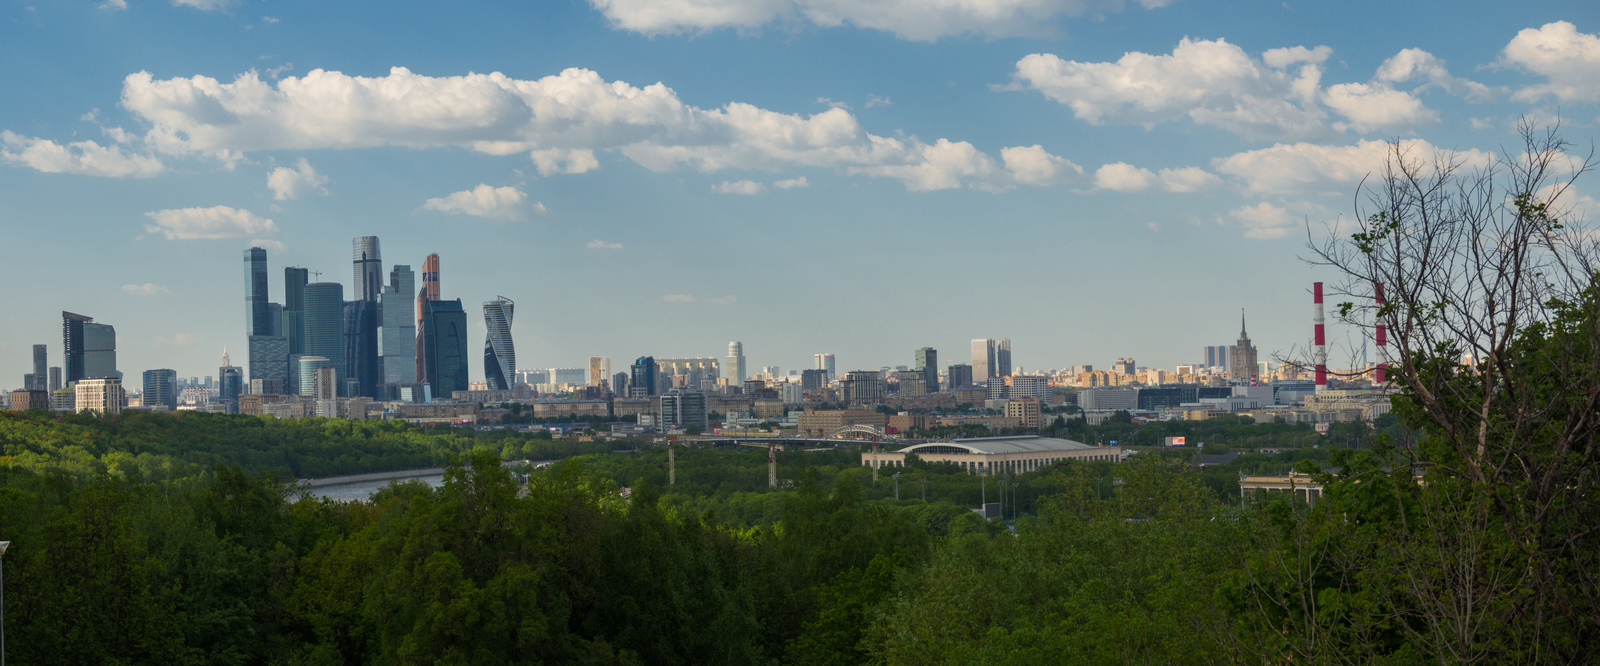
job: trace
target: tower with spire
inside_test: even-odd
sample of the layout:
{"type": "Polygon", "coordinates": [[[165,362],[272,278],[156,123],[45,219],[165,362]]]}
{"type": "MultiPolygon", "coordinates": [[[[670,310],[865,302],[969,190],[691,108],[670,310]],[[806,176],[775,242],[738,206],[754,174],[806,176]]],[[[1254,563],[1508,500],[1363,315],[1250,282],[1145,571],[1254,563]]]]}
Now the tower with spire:
{"type": "Polygon", "coordinates": [[[1239,338],[1230,355],[1230,381],[1235,384],[1252,385],[1256,383],[1258,372],[1258,354],[1249,337],[1246,330],[1244,309],[1241,309],[1241,330],[1239,338]]]}
{"type": "Polygon", "coordinates": [[[224,350],[218,372],[218,391],[216,400],[224,405],[227,413],[238,413],[239,397],[245,390],[243,368],[232,366],[226,347],[224,350]]]}

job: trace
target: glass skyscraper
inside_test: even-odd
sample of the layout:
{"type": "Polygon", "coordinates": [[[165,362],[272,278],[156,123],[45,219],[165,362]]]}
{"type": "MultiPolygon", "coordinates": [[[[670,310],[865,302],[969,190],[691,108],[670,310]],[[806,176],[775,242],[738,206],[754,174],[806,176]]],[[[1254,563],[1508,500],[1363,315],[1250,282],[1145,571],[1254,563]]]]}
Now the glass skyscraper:
{"type": "Polygon", "coordinates": [[[653,396],[657,394],[657,364],[653,357],[646,356],[638,358],[631,367],[629,397],[636,398],[653,396]]]}
{"type": "MultiPolygon", "coordinates": [[[[345,364],[344,315],[343,287],[340,283],[323,282],[307,284],[304,291],[304,308],[302,317],[303,337],[303,354],[307,356],[317,356],[325,358],[342,371],[345,364]]],[[[302,375],[301,382],[307,379],[302,375]]]]}
{"type": "Polygon", "coordinates": [[[282,308],[282,334],[287,340],[289,354],[304,354],[303,339],[304,332],[303,325],[304,295],[308,281],[308,268],[286,267],[284,301],[282,308]]]}
{"type": "Polygon", "coordinates": [[[30,390],[39,391],[47,390],[47,367],[48,363],[47,352],[47,345],[37,344],[32,347],[34,373],[32,377],[32,383],[25,388],[30,390]]]}
{"type": "Polygon", "coordinates": [[[259,247],[252,247],[244,251],[244,274],[246,309],[246,335],[272,335],[269,306],[266,251],[259,247]]]}
{"type": "Polygon", "coordinates": [[[383,286],[381,255],[378,236],[362,236],[353,239],[353,261],[354,283],[351,300],[377,302],[383,286]]]}
{"type": "Polygon", "coordinates": [[[428,332],[422,357],[427,379],[435,396],[448,398],[456,391],[468,390],[467,340],[468,334],[465,313],[460,299],[425,301],[423,314],[424,326],[428,332]]]}
{"type": "Polygon", "coordinates": [[[499,295],[496,300],[483,303],[482,307],[487,332],[484,350],[484,369],[488,390],[505,391],[515,386],[515,353],[510,329],[513,321],[514,303],[505,297],[499,295]]]}
{"type": "Polygon", "coordinates": [[[147,408],[159,408],[169,411],[175,410],[177,405],[175,388],[177,377],[175,370],[169,369],[146,370],[143,374],[143,405],[147,408]]]}
{"type": "MultiPolygon", "coordinates": [[[[939,380],[937,352],[934,348],[926,347],[914,351],[915,369],[923,374],[924,394],[929,395],[939,392],[939,380]]],[[[902,386],[904,386],[905,379],[902,377],[902,386]]]]}
{"type": "Polygon", "coordinates": [[[375,301],[357,300],[345,304],[343,308],[344,357],[345,362],[342,374],[347,388],[346,397],[360,396],[377,397],[384,372],[378,356],[379,303],[375,301]]]}
{"type": "Polygon", "coordinates": [[[383,384],[410,384],[416,382],[416,316],[413,292],[415,288],[415,275],[408,265],[394,265],[390,273],[390,284],[383,289],[379,303],[380,317],[379,352],[383,368],[383,384]]]}
{"type": "Polygon", "coordinates": [[[94,318],[63,311],[63,345],[67,383],[74,382],[82,379],[93,378],[117,377],[116,362],[115,329],[109,325],[92,323],[94,318]]]}
{"type": "Polygon", "coordinates": [[[289,367],[290,359],[287,339],[282,336],[248,336],[248,371],[250,380],[265,379],[275,379],[285,386],[289,385],[290,377],[289,367]]]}

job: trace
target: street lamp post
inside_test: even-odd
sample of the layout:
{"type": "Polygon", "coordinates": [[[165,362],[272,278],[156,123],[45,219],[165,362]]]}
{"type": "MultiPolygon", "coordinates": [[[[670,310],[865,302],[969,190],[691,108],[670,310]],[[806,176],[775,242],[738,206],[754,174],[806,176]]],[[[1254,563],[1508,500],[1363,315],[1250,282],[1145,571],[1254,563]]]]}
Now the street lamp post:
{"type": "Polygon", "coordinates": [[[9,546],[9,541],[0,541],[0,666],[4,666],[5,660],[4,635],[4,595],[3,572],[3,556],[9,546]]]}

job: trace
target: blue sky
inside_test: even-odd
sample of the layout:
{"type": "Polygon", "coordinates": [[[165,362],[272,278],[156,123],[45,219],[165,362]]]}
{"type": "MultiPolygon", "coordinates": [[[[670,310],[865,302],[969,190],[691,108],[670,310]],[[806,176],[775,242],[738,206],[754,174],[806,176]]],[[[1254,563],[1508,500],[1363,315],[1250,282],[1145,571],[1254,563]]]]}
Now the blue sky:
{"type": "MultiPolygon", "coordinates": [[[[185,375],[213,374],[224,346],[243,364],[241,250],[258,241],[269,249],[273,299],[281,299],[281,267],[303,265],[349,285],[351,236],[380,235],[387,266],[441,253],[444,295],[475,305],[501,294],[516,301],[518,367],[581,366],[588,355],[723,356],[728,340],[743,340],[750,366],[807,367],[814,352],[834,352],[842,369],[910,364],[912,348],[936,346],[946,362],[962,360],[971,337],[1010,337],[1024,369],[1107,363],[1123,355],[1155,368],[1199,361],[1202,345],[1230,343],[1242,307],[1263,355],[1304,343],[1309,333],[1309,283],[1336,277],[1303,263],[1307,227],[1349,216],[1356,181],[1381,163],[1384,140],[1399,139],[1476,164],[1513,142],[1517,116],[1564,117],[1568,139],[1589,146],[1600,118],[1600,11],[1590,2],[1281,3],[1198,0],[551,0],[533,3],[340,3],[222,0],[0,1],[0,255],[13,279],[0,332],[0,383],[20,384],[31,343],[45,342],[59,366],[61,309],[116,325],[122,371],[172,366],[185,375]]],[[[1582,217],[1599,210],[1583,184],[1564,202],[1582,217]]]]}

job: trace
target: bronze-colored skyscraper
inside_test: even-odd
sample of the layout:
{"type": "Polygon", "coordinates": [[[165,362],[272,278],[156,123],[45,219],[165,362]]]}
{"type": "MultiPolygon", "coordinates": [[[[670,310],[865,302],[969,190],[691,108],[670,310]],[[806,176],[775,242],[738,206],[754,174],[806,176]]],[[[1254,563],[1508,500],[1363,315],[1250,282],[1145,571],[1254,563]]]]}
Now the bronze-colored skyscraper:
{"type": "Polygon", "coordinates": [[[418,319],[416,329],[416,382],[429,382],[426,372],[425,353],[426,337],[429,333],[425,328],[424,315],[426,302],[440,300],[439,266],[439,256],[435,253],[429,255],[423,263],[422,286],[418,293],[416,310],[418,319]]]}

